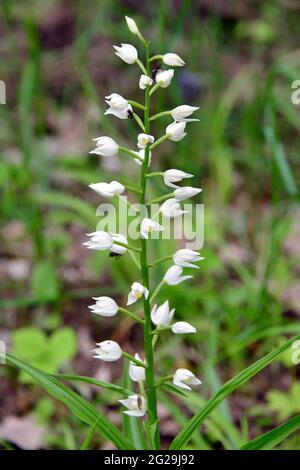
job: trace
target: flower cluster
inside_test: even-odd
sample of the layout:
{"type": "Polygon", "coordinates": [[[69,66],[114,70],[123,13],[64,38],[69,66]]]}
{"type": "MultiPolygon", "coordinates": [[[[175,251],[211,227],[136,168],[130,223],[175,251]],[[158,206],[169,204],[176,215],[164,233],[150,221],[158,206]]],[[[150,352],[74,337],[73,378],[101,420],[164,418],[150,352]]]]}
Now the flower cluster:
{"type": "MultiPolygon", "coordinates": [[[[144,308],[144,318],[137,314],[117,304],[114,299],[104,296],[93,298],[95,303],[89,307],[92,313],[105,317],[113,317],[119,313],[127,315],[140,324],[144,331],[145,360],[137,353],[133,356],[122,350],[117,342],[110,340],[99,342],[94,350],[94,358],[109,362],[119,360],[122,356],[129,359],[129,373],[131,380],[139,385],[139,392],[118,401],[128,409],[124,413],[131,416],[140,417],[148,413],[150,424],[157,426],[156,387],[172,379],[174,386],[187,390],[191,389],[190,385],[198,385],[202,382],[188,369],[177,369],[171,377],[161,378],[157,381],[154,376],[153,361],[153,350],[156,340],[160,334],[167,330],[177,334],[196,333],[196,328],[185,321],[173,321],[175,309],[170,307],[169,301],[165,300],[161,305],[154,304],[154,300],[163,285],[174,286],[194,277],[183,273],[186,268],[198,268],[197,263],[203,259],[198,252],[186,248],[180,249],[173,254],[149,264],[147,260],[147,240],[153,233],[162,231],[164,227],[153,218],[141,218],[139,226],[141,243],[139,248],[130,246],[125,235],[98,231],[88,234],[89,239],[84,244],[89,250],[106,250],[119,257],[130,251],[134,258],[137,252],[141,260],[134,259],[141,270],[141,282],[133,282],[127,298],[127,308],[142,300],[144,308]],[[168,268],[159,285],[152,289],[149,284],[149,268],[167,260],[172,260],[173,264],[168,268]]],[[[129,149],[118,144],[112,138],[105,136],[95,138],[96,147],[89,153],[109,159],[121,152],[132,158],[141,167],[140,188],[136,192],[140,195],[139,204],[145,204],[146,185],[150,177],[161,176],[167,188],[171,188],[172,192],[159,199],[164,201],[160,206],[158,214],[167,219],[173,219],[181,216],[186,212],[182,208],[180,202],[199,194],[201,189],[177,184],[194,176],[179,169],[170,169],[164,172],[148,173],[153,150],[167,139],[177,142],[185,137],[187,123],[199,120],[189,117],[200,108],[187,105],[181,105],[169,111],[165,111],[150,117],[150,99],[158,88],[165,88],[169,86],[174,76],[174,68],[166,68],[160,64],[151,71],[151,62],[160,62],[171,67],[182,67],[185,63],[177,54],[169,53],[149,57],[149,44],[143,37],[133,19],[126,17],[128,28],[145,45],[146,55],[146,64],[141,63],[136,47],[130,44],[123,44],[114,47],[116,55],[127,64],[137,64],[142,73],[139,79],[139,88],[145,91],[145,105],[129,100],[116,93],[106,96],[105,101],[108,107],[105,114],[114,116],[120,119],[134,118],[142,130],[137,137],[137,149],[129,149]],[[153,120],[170,116],[174,121],[167,125],[163,136],[156,138],[150,133],[150,124],[153,120]],[[143,112],[143,120],[134,110],[143,112]]],[[[91,183],[90,188],[103,198],[122,197],[127,188],[119,181],[91,183]]]]}

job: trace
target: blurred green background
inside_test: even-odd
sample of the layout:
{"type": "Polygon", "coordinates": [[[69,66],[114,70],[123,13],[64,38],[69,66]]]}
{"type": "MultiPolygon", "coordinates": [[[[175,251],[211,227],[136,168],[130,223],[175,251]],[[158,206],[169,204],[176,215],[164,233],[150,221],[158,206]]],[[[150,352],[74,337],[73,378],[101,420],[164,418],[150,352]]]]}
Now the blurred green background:
{"type": "MultiPolygon", "coordinates": [[[[134,17],[145,37],[151,39],[151,54],[177,52],[185,61],[187,66],[176,70],[172,86],[155,94],[153,113],[184,104],[199,106],[200,123],[188,124],[188,136],[178,144],[166,143],[157,150],[153,159],[153,171],[179,167],[196,176],[191,183],[204,189],[196,201],[205,203],[205,243],[201,253],[205,258],[191,283],[162,289],[159,302],[169,297],[176,308],[177,318],[189,321],[198,328],[198,334],[185,339],[171,334],[158,343],[156,359],[158,373],[168,373],[178,367],[188,367],[202,378],[203,386],[180,405],[179,398],[160,393],[161,432],[166,446],[182,425],[223,382],[280,344],[287,335],[299,332],[300,300],[299,136],[299,108],[291,102],[292,82],[300,77],[299,2],[292,0],[227,2],[219,0],[162,0],[141,2],[137,0],[43,0],[1,0],[0,27],[0,79],[6,81],[7,105],[0,105],[1,158],[0,163],[1,219],[0,244],[0,338],[15,355],[49,372],[72,372],[118,382],[121,373],[120,364],[107,365],[93,360],[90,351],[96,342],[111,337],[132,353],[143,350],[140,328],[121,316],[106,320],[91,315],[88,309],[91,296],[110,295],[124,303],[131,283],[139,275],[129,257],[110,261],[106,253],[87,252],[82,246],[86,233],[93,231],[97,222],[96,207],[103,200],[87,188],[90,183],[115,179],[131,184],[140,170],[133,162],[120,157],[108,162],[89,156],[93,136],[108,135],[134,149],[137,131],[136,123],[105,116],[104,96],[114,92],[140,102],[144,96],[138,88],[139,70],[120,61],[113,53],[113,44],[128,42],[140,47],[126,27],[124,14],[134,17]]],[[[252,380],[219,407],[191,441],[193,448],[233,449],[300,411],[299,370],[292,362],[290,353],[252,380]]],[[[0,441],[27,448],[76,448],[87,430],[65,408],[50,399],[36,386],[14,370],[0,367],[0,441]]],[[[74,384],[85,396],[96,403],[114,421],[120,421],[116,394],[74,384]]],[[[155,256],[174,252],[174,242],[162,248],[153,240],[152,245],[155,256]]],[[[153,127],[154,134],[160,137],[169,121],[161,118],[153,127]]],[[[300,449],[300,440],[296,433],[281,448],[300,449]]],[[[153,197],[165,189],[162,181],[152,182],[153,197]]],[[[157,284],[166,268],[165,264],[153,273],[152,281],[157,284]]],[[[96,437],[93,448],[107,448],[108,444],[96,437]]]]}

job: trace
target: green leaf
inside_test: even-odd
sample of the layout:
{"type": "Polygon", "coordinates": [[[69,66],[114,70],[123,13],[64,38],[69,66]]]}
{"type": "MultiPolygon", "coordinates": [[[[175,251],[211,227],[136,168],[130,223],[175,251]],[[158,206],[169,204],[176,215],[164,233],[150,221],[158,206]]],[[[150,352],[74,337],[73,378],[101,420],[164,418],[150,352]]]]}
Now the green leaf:
{"type": "Polygon", "coordinates": [[[36,266],[33,272],[31,280],[31,287],[33,294],[37,299],[45,301],[54,300],[58,298],[59,294],[59,284],[56,272],[54,266],[50,262],[46,261],[40,261],[36,266]]]}
{"type": "Polygon", "coordinates": [[[160,387],[171,393],[173,393],[186,397],[188,396],[185,392],[181,390],[177,387],[171,384],[165,383],[163,383],[160,387]]]}
{"type": "Polygon", "coordinates": [[[283,424],[272,430],[258,437],[242,446],[240,450],[265,450],[272,449],[300,427],[300,415],[298,415],[283,424]]]}
{"type": "Polygon", "coordinates": [[[49,339],[49,354],[54,362],[59,365],[65,361],[72,359],[75,354],[77,350],[77,342],[75,333],[72,329],[68,327],[64,327],[59,329],[53,333],[49,339]]]}
{"type": "Polygon", "coordinates": [[[295,340],[300,339],[300,335],[298,335],[257,361],[253,364],[238,374],[222,386],[219,390],[206,404],[199,413],[194,416],[184,427],[173,440],[170,446],[170,449],[175,450],[179,450],[188,442],[192,435],[216,407],[229,395],[255,375],[267,366],[283,352],[288,349],[295,340]]]}
{"type": "Polygon", "coordinates": [[[75,392],[51,376],[33,367],[9,354],[6,354],[6,362],[15,366],[26,372],[50,394],[65,404],[75,416],[84,422],[92,426],[98,418],[97,429],[100,434],[114,444],[118,450],[133,450],[134,446],[112,423],[95,409],[90,403],[75,392]]]}
{"type": "Polygon", "coordinates": [[[12,333],[13,347],[13,351],[15,355],[21,357],[27,361],[33,362],[37,360],[42,356],[47,353],[47,340],[46,336],[43,331],[35,327],[26,327],[16,330],[12,333]]]}
{"type": "Polygon", "coordinates": [[[120,393],[123,395],[129,395],[133,393],[131,390],[125,388],[118,385],[112,384],[108,382],[103,381],[89,377],[67,374],[53,374],[53,377],[60,378],[66,380],[73,381],[77,381],[92,384],[90,385],[95,385],[112,391],[120,393]]]}
{"type": "Polygon", "coordinates": [[[99,418],[97,418],[97,419],[91,428],[90,428],[88,433],[80,449],[81,450],[87,450],[92,440],[96,430],[97,425],[99,421],[99,418]]]}

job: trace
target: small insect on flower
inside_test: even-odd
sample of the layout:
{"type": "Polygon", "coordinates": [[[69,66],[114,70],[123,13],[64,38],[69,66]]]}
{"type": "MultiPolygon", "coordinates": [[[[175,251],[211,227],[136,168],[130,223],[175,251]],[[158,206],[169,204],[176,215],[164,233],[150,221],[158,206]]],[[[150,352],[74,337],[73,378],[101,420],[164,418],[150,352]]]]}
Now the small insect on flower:
{"type": "Polygon", "coordinates": [[[129,116],[130,118],[130,113],[132,113],[132,108],[128,101],[120,95],[116,93],[114,93],[108,96],[107,96],[105,100],[109,107],[104,114],[107,115],[111,114],[121,119],[128,119],[129,116]]]}
{"type": "Polygon", "coordinates": [[[91,233],[90,233],[86,235],[92,238],[86,242],[82,244],[87,247],[89,249],[101,251],[105,250],[109,250],[112,248],[113,244],[113,240],[112,236],[108,233],[103,231],[98,231],[91,233]]]}
{"type": "Polygon", "coordinates": [[[141,395],[139,394],[137,395],[131,395],[126,399],[119,400],[119,402],[123,405],[129,409],[125,411],[123,413],[133,417],[141,417],[145,415],[147,409],[146,402],[145,398],[141,395]]]}
{"type": "MultiPolygon", "coordinates": [[[[130,362],[129,369],[129,375],[132,381],[136,382],[140,382],[145,380],[145,368],[137,365],[133,362],[130,362]]],[[[142,362],[143,362],[138,354],[136,353],[134,357],[138,360],[142,362]]]]}
{"type": "Polygon", "coordinates": [[[144,90],[148,84],[150,87],[153,83],[153,79],[149,77],[146,75],[142,74],[139,81],[139,88],[144,90]]]}
{"type": "Polygon", "coordinates": [[[192,389],[189,385],[193,385],[197,386],[202,384],[201,380],[198,379],[192,372],[187,369],[177,369],[174,374],[173,377],[173,384],[180,388],[189,390],[193,390],[192,389]]]}
{"type": "Polygon", "coordinates": [[[195,175],[189,174],[181,170],[175,169],[169,169],[171,170],[166,170],[163,175],[164,181],[167,186],[174,188],[178,188],[179,187],[173,183],[176,183],[182,181],[182,179],[189,178],[193,177],[195,175]]]}
{"type": "Polygon", "coordinates": [[[164,67],[160,64],[158,65],[153,69],[152,69],[151,73],[151,77],[152,81],[156,81],[156,77],[158,73],[164,71],[164,67]]]}
{"type": "Polygon", "coordinates": [[[100,183],[90,184],[89,187],[95,191],[95,192],[103,197],[107,198],[111,198],[115,196],[118,196],[124,193],[125,189],[125,187],[120,183],[116,181],[112,181],[109,183],[102,182],[100,183]]]}
{"type": "Polygon", "coordinates": [[[172,265],[167,271],[164,276],[164,281],[169,285],[176,285],[188,279],[190,279],[194,277],[191,275],[186,275],[182,276],[183,268],[179,266],[175,265],[172,265]]]}
{"type": "Polygon", "coordinates": [[[138,135],[138,142],[137,146],[141,149],[146,148],[146,147],[148,144],[152,144],[154,141],[154,136],[143,133],[142,133],[138,135]]]}
{"type": "Polygon", "coordinates": [[[180,334],[195,333],[197,332],[196,328],[187,322],[181,322],[181,321],[173,324],[171,327],[172,332],[176,334],[180,334]]]}
{"type": "Polygon", "coordinates": [[[134,282],[131,287],[131,290],[129,294],[128,293],[128,298],[127,305],[130,305],[134,303],[138,300],[143,296],[147,299],[149,295],[149,290],[138,282],[134,282]]]}
{"type": "Polygon", "coordinates": [[[99,347],[92,351],[96,354],[92,357],[108,362],[113,362],[119,360],[122,355],[122,350],[117,342],[109,340],[107,340],[95,344],[99,347]]]}
{"type": "Polygon", "coordinates": [[[173,109],[172,109],[170,113],[174,120],[174,121],[181,122],[186,122],[199,121],[199,119],[188,118],[191,114],[199,109],[199,107],[195,107],[187,105],[181,105],[177,107],[173,109]]]}

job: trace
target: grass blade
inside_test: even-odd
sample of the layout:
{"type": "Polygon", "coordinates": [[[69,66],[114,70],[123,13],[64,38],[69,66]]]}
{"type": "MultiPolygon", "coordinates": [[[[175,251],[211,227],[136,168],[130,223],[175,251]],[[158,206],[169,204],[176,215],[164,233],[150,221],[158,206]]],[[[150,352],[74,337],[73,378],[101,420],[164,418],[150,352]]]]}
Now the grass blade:
{"type": "Polygon", "coordinates": [[[96,410],[90,403],[75,392],[51,376],[38,369],[35,368],[9,354],[6,354],[6,362],[15,366],[26,372],[40,385],[50,394],[65,404],[71,411],[75,415],[84,422],[92,426],[97,419],[97,431],[104,437],[114,444],[117,449],[126,450],[132,450],[134,446],[113,424],[96,410]]]}
{"type": "Polygon", "coordinates": [[[175,450],[181,449],[189,440],[191,436],[213,410],[217,406],[228,396],[239,387],[242,385],[267,366],[283,352],[289,348],[294,341],[300,339],[300,335],[298,335],[257,361],[253,364],[238,374],[226,383],[220,389],[206,404],[198,414],[193,417],[174,439],[170,445],[170,449],[175,450]]]}
{"type": "Polygon", "coordinates": [[[242,446],[240,450],[265,450],[272,449],[300,427],[300,415],[297,415],[278,427],[258,437],[242,446]]]}
{"type": "Polygon", "coordinates": [[[88,434],[87,434],[85,439],[81,446],[80,450],[87,450],[91,442],[96,430],[98,422],[99,422],[99,418],[97,418],[97,419],[93,425],[89,430],[88,434]]]}
{"type": "Polygon", "coordinates": [[[52,374],[53,377],[69,381],[75,381],[82,382],[97,386],[119,393],[123,395],[129,395],[133,393],[131,390],[125,388],[118,385],[112,384],[108,382],[103,381],[89,377],[84,376],[80,376],[69,374],[52,374]]]}

